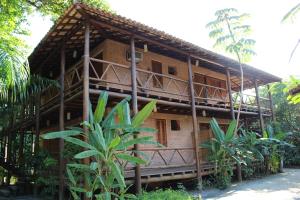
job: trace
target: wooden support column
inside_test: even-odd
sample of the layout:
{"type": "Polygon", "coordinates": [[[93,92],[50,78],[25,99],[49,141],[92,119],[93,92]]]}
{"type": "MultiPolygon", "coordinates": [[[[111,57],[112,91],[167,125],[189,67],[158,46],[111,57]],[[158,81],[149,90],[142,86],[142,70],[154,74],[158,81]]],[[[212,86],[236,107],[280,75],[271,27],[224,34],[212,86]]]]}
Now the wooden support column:
{"type": "Polygon", "coordinates": [[[189,84],[190,90],[191,106],[192,112],[193,126],[194,140],[195,156],[197,172],[198,185],[202,190],[202,179],[200,165],[200,159],[201,159],[199,155],[199,141],[198,134],[199,134],[197,118],[196,111],[195,101],[195,97],[193,81],[193,73],[191,61],[191,58],[192,57],[188,56],[188,66],[189,84]]]}
{"type": "Polygon", "coordinates": [[[273,102],[272,93],[271,94],[269,83],[267,86],[269,99],[270,103],[270,107],[272,116],[272,121],[275,122],[276,120],[275,115],[273,102]]]}
{"type": "Polygon", "coordinates": [[[231,118],[234,119],[235,119],[234,109],[233,104],[232,92],[231,87],[232,89],[231,84],[231,78],[230,71],[227,67],[226,71],[227,79],[227,89],[228,95],[230,106],[230,110],[231,118]]]}
{"type": "Polygon", "coordinates": [[[261,109],[260,101],[259,92],[257,80],[255,80],[255,86],[256,98],[258,110],[259,121],[261,130],[262,135],[263,134],[264,128],[264,124],[263,117],[261,109]]]}
{"type": "MultiPolygon", "coordinates": [[[[65,45],[63,45],[61,49],[61,54],[60,73],[60,100],[59,119],[59,130],[62,131],[64,130],[64,86],[65,66],[65,45]]],[[[59,141],[59,200],[63,200],[64,198],[64,160],[63,156],[64,146],[64,139],[60,138],[59,141]]]]}
{"type": "MultiPolygon", "coordinates": [[[[90,25],[88,21],[85,24],[85,34],[84,50],[84,54],[83,59],[84,57],[83,74],[83,121],[88,121],[89,119],[89,67],[90,41],[90,25]]],[[[89,164],[90,162],[89,158],[85,158],[83,162],[85,163],[83,164],[89,164]]],[[[85,125],[84,127],[84,131],[87,135],[88,129],[85,125]]],[[[88,188],[88,184],[85,180],[85,188],[88,188]]],[[[85,195],[84,199],[88,199],[85,195]]],[[[85,141],[87,141],[87,138],[84,138],[85,141]]]]}
{"type": "MultiPolygon", "coordinates": [[[[135,47],[135,42],[134,37],[131,37],[130,43],[131,57],[131,77],[132,95],[132,108],[134,116],[136,113],[137,115],[138,110],[137,95],[137,89],[136,66],[135,47]]],[[[138,164],[136,164],[135,171],[135,181],[136,193],[139,194],[141,193],[141,174],[140,165],[138,164]]],[[[134,146],[135,151],[137,151],[139,150],[139,146],[140,145],[136,144],[134,146]]],[[[133,154],[137,157],[139,156],[137,153],[133,154]]],[[[136,138],[139,136],[135,135],[136,138]]]]}

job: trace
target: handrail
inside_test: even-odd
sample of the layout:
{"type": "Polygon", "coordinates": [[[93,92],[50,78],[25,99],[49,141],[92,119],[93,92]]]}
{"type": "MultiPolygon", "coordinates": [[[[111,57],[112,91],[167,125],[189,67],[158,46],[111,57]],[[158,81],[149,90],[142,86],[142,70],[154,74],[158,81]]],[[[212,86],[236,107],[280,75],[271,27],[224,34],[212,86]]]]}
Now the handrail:
{"type": "Polygon", "coordinates": [[[223,88],[214,86],[201,83],[195,82],[193,82],[194,85],[198,85],[211,88],[221,90],[227,92],[227,90],[223,88]]]}

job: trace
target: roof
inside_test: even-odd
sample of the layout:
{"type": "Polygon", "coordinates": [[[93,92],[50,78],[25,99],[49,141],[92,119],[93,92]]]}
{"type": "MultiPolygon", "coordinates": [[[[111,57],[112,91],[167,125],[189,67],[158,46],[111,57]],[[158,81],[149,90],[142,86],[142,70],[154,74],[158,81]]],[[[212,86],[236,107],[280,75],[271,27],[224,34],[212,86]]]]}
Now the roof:
{"type": "MultiPolygon", "coordinates": [[[[58,66],[60,61],[59,56],[59,51],[64,41],[67,54],[67,58],[75,50],[79,53],[83,53],[84,35],[84,24],[87,19],[91,25],[90,42],[91,49],[107,38],[117,40],[128,44],[130,37],[134,36],[136,40],[136,45],[141,47],[147,42],[149,50],[182,60],[186,60],[187,55],[191,55],[192,59],[200,61],[200,65],[210,68],[217,71],[224,71],[224,68],[229,68],[233,73],[236,85],[239,85],[239,63],[232,59],[205,49],[161,31],[132,20],[113,13],[106,12],[101,10],[90,7],[84,4],[76,3],[69,8],[65,12],[56,22],[34,50],[29,57],[29,61],[32,71],[35,72],[40,69],[58,66]]],[[[243,65],[244,72],[246,79],[246,85],[253,85],[253,78],[258,79],[260,84],[264,84],[281,81],[281,78],[251,66],[247,65],[243,65]]],[[[73,64],[74,60],[70,59],[66,61],[67,66],[73,64]]]]}

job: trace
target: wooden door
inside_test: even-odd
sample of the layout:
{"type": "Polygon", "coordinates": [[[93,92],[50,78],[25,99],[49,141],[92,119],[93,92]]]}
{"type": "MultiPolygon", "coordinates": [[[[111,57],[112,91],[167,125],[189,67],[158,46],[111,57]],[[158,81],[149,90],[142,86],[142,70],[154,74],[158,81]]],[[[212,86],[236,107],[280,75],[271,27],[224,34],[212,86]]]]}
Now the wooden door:
{"type": "MultiPolygon", "coordinates": [[[[194,88],[196,95],[196,97],[205,98],[207,98],[207,88],[205,86],[197,84],[194,84],[194,88]]],[[[196,73],[194,73],[193,82],[197,83],[206,84],[206,77],[204,75],[196,73]]]]}
{"type": "MultiPolygon", "coordinates": [[[[199,126],[200,130],[200,134],[198,138],[199,138],[199,142],[198,142],[199,144],[207,141],[211,139],[209,138],[212,138],[212,134],[210,129],[209,124],[205,123],[200,123],[199,126]]],[[[206,162],[208,161],[208,156],[209,150],[205,148],[201,148],[201,153],[200,157],[201,161],[206,162]]]]}
{"type": "Polygon", "coordinates": [[[167,139],[166,124],[166,120],[164,119],[156,119],[156,123],[157,135],[157,141],[161,144],[165,146],[167,146],[167,139]]]}
{"type": "Polygon", "coordinates": [[[153,87],[159,88],[163,89],[163,77],[159,75],[162,74],[162,63],[161,63],[157,61],[152,60],[152,72],[156,73],[153,77],[153,87]]]}

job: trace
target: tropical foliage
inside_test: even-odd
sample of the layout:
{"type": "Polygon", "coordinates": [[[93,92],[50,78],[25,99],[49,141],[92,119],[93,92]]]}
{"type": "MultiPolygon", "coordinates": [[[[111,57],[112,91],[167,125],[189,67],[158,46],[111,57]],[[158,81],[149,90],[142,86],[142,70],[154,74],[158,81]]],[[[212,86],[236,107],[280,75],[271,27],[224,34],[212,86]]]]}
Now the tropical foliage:
{"type": "Polygon", "coordinates": [[[113,198],[124,199],[132,198],[135,196],[126,193],[127,190],[124,178],[124,167],[128,162],[134,165],[147,163],[144,159],[132,155],[133,152],[141,155],[141,152],[137,152],[132,150],[133,145],[138,144],[158,144],[152,140],[152,136],[145,136],[137,137],[140,132],[145,132],[152,133],[157,131],[155,129],[142,127],[143,122],[148,118],[155,106],[155,100],[149,103],[133,117],[130,117],[129,98],[124,99],[114,107],[105,115],[107,111],[106,107],[108,99],[108,94],[104,91],[99,98],[97,106],[94,113],[90,107],[89,121],[82,122],[83,127],[89,131],[85,131],[79,127],[71,127],[70,130],[49,133],[42,136],[45,139],[63,138],[67,142],[71,143],[76,146],[85,149],[74,155],[74,159],[85,160],[84,164],[74,163],[67,164],[67,171],[69,182],[69,189],[74,199],[80,199],[80,193],[84,193],[89,199],[109,199],[113,198]],[[83,176],[87,185],[84,188],[81,184],[83,176]],[[74,177],[74,173],[81,174],[74,177]]]}
{"type": "Polygon", "coordinates": [[[244,158],[246,152],[241,151],[241,149],[237,148],[236,143],[235,131],[236,123],[235,119],[231,122],[225,134],[218,124],[218,122],[213,118],[210,122],[210,126],[215,137],[199,146],[209,149],[210,153],[209,159],[214,162],[215,162],[216,166],[216,170],[215,175],[216,175],[217,187],[224,189],[229,186],[233,172],[233,168],[232,166],[235,161],[239,164],[245,163],[244,158]]]}
{"type": "Polygon", "coordinates": [[[216,185],[218,188],[223,189],[229,186],[231,182],[231,178],[233,174],[233,167],[234,163],[241,164],[244,173],[244,177],[247,178],[253,176],[256,162],[260,165],[264,165],[264,173],[276,173],[282,170],[282,161],[287,150],[290,150],[295,147],[291,144],[283,140],[288,134],[278,130],[274,131],[274,128],[269,124],[261,138],[256,132],[246,131],[240,128],[239,131],[239,135],[235,135],[234,131],[236,124],[235,120],[231,121],[225,134],[223,130],[219,127],[218,123],[214,118],[210,122],[210,127],[215,137],[199,145],[205,148],[209,149],[209,159],[216,164],[216,169],[215,173],[216,185]]]}
{"type": "Polygon", "coordinates": [[[250,25],[244,24],[246,19],[249,18],[249,14],[240,14],[237,9],[233,8],[228,8],[216,11],[215,14],[216,19],[207,24],[206,26],[210,31],[209,36],[213,39],[215,39],[214,47],[218,47],[222,50],[232,55],[237,59],[239,63],[241,84],[240,85],[240,100],[237,118],[236,131],[239,123],[240,112],[241,106],[243,99],[243,92],[244,88],[243,84],[244,80],[242,63],[249,61],[255,53],[252,49],[254,48],[255,40],[247,38],[251,30],[250,25]]]}

